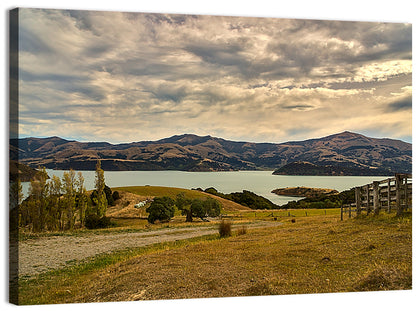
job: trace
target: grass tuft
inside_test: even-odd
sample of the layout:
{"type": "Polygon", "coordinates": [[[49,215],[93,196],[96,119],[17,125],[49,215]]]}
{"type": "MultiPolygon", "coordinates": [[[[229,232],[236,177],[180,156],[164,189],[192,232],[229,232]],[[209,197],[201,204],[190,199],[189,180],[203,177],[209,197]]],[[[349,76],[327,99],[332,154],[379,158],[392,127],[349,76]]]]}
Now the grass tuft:
{"type": "Polygon", "coordinates": [[[237,236],[243,235],[247,234],[247,227],[245,226],[240,227],[237,231],[237,236]]]}
{"type": "Polygon", "coordinates": [[[376,266],[375,268],[363,276],[356,284],[353,289],[355,291],[369,291],[392,290],[400,290],[407,289],[411,288],[412,282],[412,278],[411,271],[407,271],[405,270],[387,266],[376,266]]]}
{"type": "Polygon", "coordinates": [[[260,282],[251,286],[246,290],[245,294],[248,296],[259,296],[270,295],[274,295],[278,294],[272,285],[273,284],[271,284],[267,282],[260,282]]]}
{"type": "Polygon", "coordinates": [[[232,232],[231,226],[231,222],[230,221],[226,221],[222,220],[219,226],[219,233],[221,238],[227,237],[231,236],[232,232]]]}

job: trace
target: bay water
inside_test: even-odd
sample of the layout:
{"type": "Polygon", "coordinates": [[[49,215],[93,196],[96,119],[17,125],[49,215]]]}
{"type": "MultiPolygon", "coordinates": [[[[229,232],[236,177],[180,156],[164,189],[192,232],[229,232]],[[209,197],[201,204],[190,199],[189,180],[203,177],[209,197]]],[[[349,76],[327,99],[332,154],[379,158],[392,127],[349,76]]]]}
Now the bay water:
{"type": "MultiPolygon", "coordinates": [[[[272,175],[272,171],[242,171],[220,172],[194,172],[172,171],[105,171],[105,182],[110,187],[135,186],[142,186],[146,185],[157,186],[177,187],[186,189],[199,188],[205,189],[209,187],[213,187],[222,193],[239,192],[246,190],[251,191],[268,199],[277,205],[281,205],[291,201],[301,199],[287,196],[280,196],[270,192],[277,188],[293,187],[302,186],[309,187],[334,189],[340,191],[347,190],[353,187],[364,185],[376,180],[382,180],[387,177],[373,176],[300,176],[272,175]]],[[[87,190],[91,190],[95,188],[95,171],[81,171],[85,181],[85,186],[87,190]]],[[[62,178],[64,170],[47,170],[49,177],[55,176],[62,178]]],[[[27,195],[30,183],[26,182],[22,184],[24,194],[27,195]]]]}

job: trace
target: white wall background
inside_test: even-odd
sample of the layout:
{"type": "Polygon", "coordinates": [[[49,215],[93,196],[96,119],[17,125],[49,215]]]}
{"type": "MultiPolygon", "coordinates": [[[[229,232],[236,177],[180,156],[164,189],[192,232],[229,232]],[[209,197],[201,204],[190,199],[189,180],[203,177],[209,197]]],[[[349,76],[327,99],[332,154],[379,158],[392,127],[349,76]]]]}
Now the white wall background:
{"type": "MultiPolygon", "coordinates": [[[[17,7],[25,7],[69,9],[146,12],[181,13],[292,18],[324,19],[341,20],[399,22],[408,22],[413,23],[416,18],[414,1],[408,0],[351,0],[345,1],[323,0],[287,0],[283,1],[277,0],[212,0],[206,1],[184,0],[159,0],[143,1],[121,0],[107,2],[92,0],[71,0],[53,1],[49,0],[25,1],[2,0],[1,9],[1,60],[2,74],[0,74],[2,89],[0,114],[2,119],[0,153],[1,159],[0,163],[1,181],[0,193],[1,203],[1,261],[0,302],[2,310],[7,310],[15,308],[7,302],[8,282],[7,277],[8,273],[7,216],[7,188],[8,116],[8,55],[7,51],[8,33],[8,10],[17,7]]],[[[416,295],[414,291],[333,294],[280,296],[245,298],[208,299],[122,303],[63,305],[58,306],[60,310],[71,310],[75,307],[79,310],[101,309],[106,310],[112,310],[119,307],[125,310],[170,310],[252,310],[258,308],[273,310],[303,310],[307,311],[318,310],[363,310],[369,308],[373,310],[395,310],[403,308],[409,310],[416,306],[416,295]]],[[[36,310],[56,310],[56,305],[49,306],[36,306],[25,309],[36,310]]]]}

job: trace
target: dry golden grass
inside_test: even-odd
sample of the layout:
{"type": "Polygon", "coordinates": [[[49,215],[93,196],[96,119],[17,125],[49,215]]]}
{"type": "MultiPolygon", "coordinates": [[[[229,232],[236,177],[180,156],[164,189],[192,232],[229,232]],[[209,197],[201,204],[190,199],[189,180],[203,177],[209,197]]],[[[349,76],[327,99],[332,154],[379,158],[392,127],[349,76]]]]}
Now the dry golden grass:
{"type": "Polygon", "coordinates": [[[138,209],[133,206],[142,201],[153,198],[149,196],[139,195],[132,193],[124,191],[119,191],[120,199],[115,202],[116,205],[108,208],[106,214],[107,217],[120,218],[129,218],[146,217],[145,208],[140,208],[138,209]]]}
{"type": "Polygon", "coordinates": [[[281,227],[257,229],[250,229],[243,235],[234,235],[230,238],[209,240],[185,244],[136,256],[114,264],[79,274],[51,276],[44,280],[33,281],[22,285],[21,303],[49,303],[138,300],[236,296],[342,292],[350,291],[411,289],[411,216],[399,219],[384,215],[362,219],[353,219],[341,222],[338,215],[299,217],[294,224],[288,218],[281,227]]]}

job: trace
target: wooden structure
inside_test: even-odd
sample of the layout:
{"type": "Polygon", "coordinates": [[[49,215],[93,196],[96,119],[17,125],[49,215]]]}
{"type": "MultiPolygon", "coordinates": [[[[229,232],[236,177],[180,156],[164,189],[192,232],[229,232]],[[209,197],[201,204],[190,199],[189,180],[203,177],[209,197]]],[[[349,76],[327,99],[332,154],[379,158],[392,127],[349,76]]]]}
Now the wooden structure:
{"type": "Polygon", "coordinates": [[[381,210],[385,210],[389,213],[395,209],[398,216],[402,215],[404,211],[410,209],[412,206],[412,174],[395,174],[395,177],[386,179],[381,181],[375,181],[371,184],[366,185],[353,188],[355,191],[355,203],[348,205],[343,205],[341,208],[341,221],[347,212],[349,219],[354,211],[358,215],[365,212],[368,216],[372,212],[377,215],[381,210]]]}

